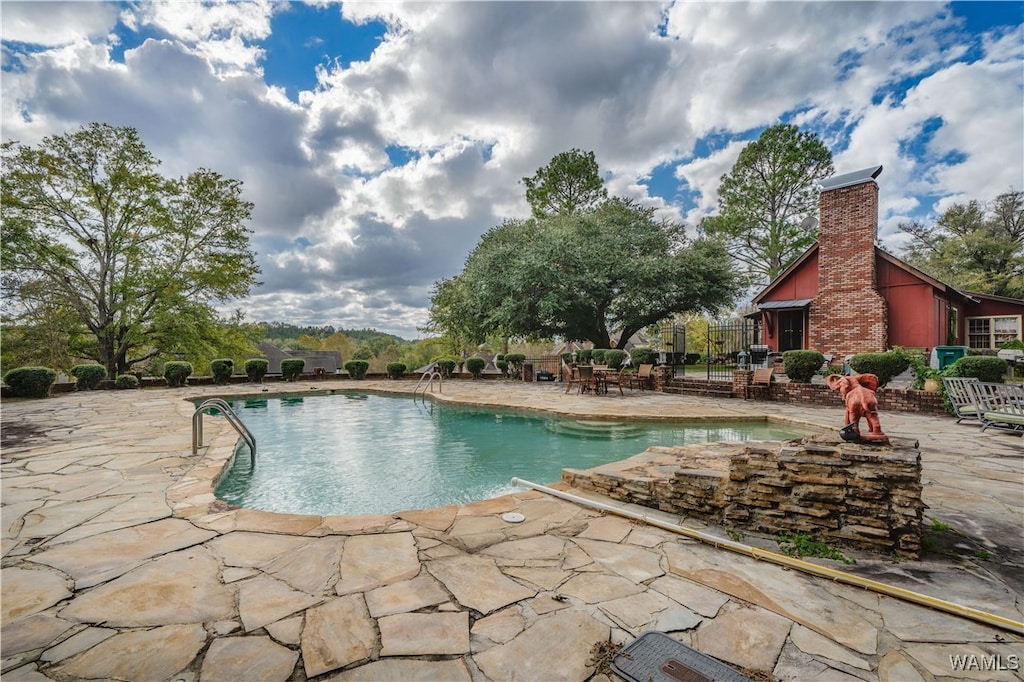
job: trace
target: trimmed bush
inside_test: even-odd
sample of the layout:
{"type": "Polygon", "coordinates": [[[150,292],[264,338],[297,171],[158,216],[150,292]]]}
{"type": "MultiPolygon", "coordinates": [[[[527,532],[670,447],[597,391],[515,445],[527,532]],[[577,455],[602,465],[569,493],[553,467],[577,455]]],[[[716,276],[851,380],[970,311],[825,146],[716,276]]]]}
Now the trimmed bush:
{"type": "Polygon", "coordinates": [[[593,349],[582,349],[577,352],[577,362],[584,365],[591,364],[593,353],[593,349]]]}
{"type": "Polygon", "coordinates": [[[637,347],[630,352],[631,364],[634,367],[644,364],[657,364],[658,360],[658,353],[649,347],[637,347]]]}
{"type": "Polygon", "coordinates": [[[849,361],[851,369],[859,374],[873,374],[877,376],[879,381],[879,387],[885,386],[896,376],[907,370],[910,366],[910,359],[904,351],[890,351],[882,353],[865,353],[852,356],[849,361]]]}
{"type": "Polygon", "coordinates": [[[401,379],[407,370],[407,364],[400,362],[391,362],[386,364],[386,371],[389,378],[394,379],[401,379]]]}
{"type": "Polygon", "coordinates": [[[115,388],[119,390],[137,389],[139,385],[139,381],[136,376],[127,374],[118,375],[115,381],[115,388]]]}
{"type": "Polygon", "coordinates": [[[193,368],[190,362],[182,361],[170,361],[165,363],[163,375],[169,387],[182,387],[186,385],[188,377],[192,374],[193,368]]]}
{"type": "Polygon", "coordinates": [[[352,379],[359,380],[363,380],[369,367],[369,363],[364,360],[351,360],[344,364],[344,368],[348,373],[352,379]]]}
{"type": "Polygon", "coordinates": [[[496,360],[495,365],[502,375],[507,377],[509,374],[509,363],[505,360],[496,360]]]}
{"type": "Polygon", "coordinates": [[[518,353],[505,354],[504,359],[508,364],[508,374],[514,378],[520,378],[522,375],[522,366],[526,358],[525,354],[518,353]]]}
{"type": "Polygon", "coordinates": [[[262,358],[253,358],[246,361],[244,367],[247,377],[250,382],[261,383],[269,368],[269,361],[262,358]]]}
{"type": "Polygon", "coordinates": [[[95,363],[75,365],[69,373],[76,379],[76,390],[91,390],[96,388],[102,380],[106,378],[107,374],[107,369],[103,366],[95,363]]]}
{"type": "Polygon", "coordinates": [[[216,384],[226,384],[233,373],[233,359],[215,359],[210,362],[210,372],[216,384]]]}
{"type": "Polygon", "coordinates": [[[783,369],[790,381],[796,383],[809,383],[825,360],[822,352],[810,350],[791,350],[783,352],[783,369]]]}
{"type": "Polygon", "coordinates": [[[592,360],[593,364],[598,365],[603,365],[607,364],[606,355],[608,349],[594,349],[592,352],[592,360]]]}
{"type": "Polygon", "coordinates": [[[455,370],[458,365],[458,361],[456,359],[449,357],[442,357],[435,360],[440,372],[444,378],[451,378],[455,370]]]}
{"type": "Polygon", "coordinates": [[[993,356],[965,356],[956,361],[950,370],[951,376],[968,377],[973,377],[985,382],[1003,383],[1008,370],[1008,363],[1001,358],[993,356]]]}
{"type": "Polygon", "coordinates": [[[505,355],[500,353],[495,355],[495,362],[505,360],[505,355]]]}
{"type": "Polygon", "coordinates": [[[623,363],[626,355],[625,351],[618,349],[609,349],[604,353],[605,362],[610,369],[616,370],[621,369],[623,363]]]}
{"type": "Polygon", "coordinates": [[[474,379],[479,379],[486,365],[486,361],[482,357],[474,356],[467,359],[465,363],[466,370],[471,373],[474,379]]]}
{"type": "Polygon", "coordinates": [[[25,397],[44,398],[48,396],[51,388],[58,374],[50,368],[34,366],[11,369],[2,379],[10,388],[14,397],[25,397]]]}
{"type": "Polygon", "coordinates": [[[304,358],[289,358],[281,361],[281,372],[285,381],[295,381],[302,372],[305,364],[304,358]]]}
{"type": "Polygon", "coordinates": [[[684,363],[687,365],[695,365],[700,363],[702,355],[698,353],[686,353],[684,356],[684,363]]]}

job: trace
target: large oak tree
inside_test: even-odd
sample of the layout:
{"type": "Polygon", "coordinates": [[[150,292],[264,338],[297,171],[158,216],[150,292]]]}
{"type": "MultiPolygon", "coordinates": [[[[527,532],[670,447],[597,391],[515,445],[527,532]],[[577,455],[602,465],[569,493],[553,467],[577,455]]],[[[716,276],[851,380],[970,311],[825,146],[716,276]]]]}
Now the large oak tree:
{"type": "Polygon", "coordinates": [[[211,334],[215,303],[248,293],[259,273],[246,225],[254,206],[243,198],[241,182],[202,168],[182,178],[166,178],[157,172],[158,160],[148,151],[135,129],[94,123],[69,134],[48,137],[35,147],[11,141],[2,144],[2,248],[5,306],[16,313],[46,306],[72,312],[95,339],[95,360],[104,365],[111,377],[127,371],[135,363],[188,344],[202,343],[211,334]]]}
{"type": "Polygon", "coordinates": [[[529,338],[560,338],[593,342],[597,348],[621,347],[634,334],[679,312],[716,312],[734,303],[740,285],[726,250],[718,243],[706,239],[690,240],[681,224],[656,220],[652,210],[624,200],[614,198],[589,209],[558,213],[539,220],[510,221],[487,232],[469,256],[460,275],[436,284],[430,315],[435,330],[452,331],[468,342],[479,342],[492,333],[529,338]]]}

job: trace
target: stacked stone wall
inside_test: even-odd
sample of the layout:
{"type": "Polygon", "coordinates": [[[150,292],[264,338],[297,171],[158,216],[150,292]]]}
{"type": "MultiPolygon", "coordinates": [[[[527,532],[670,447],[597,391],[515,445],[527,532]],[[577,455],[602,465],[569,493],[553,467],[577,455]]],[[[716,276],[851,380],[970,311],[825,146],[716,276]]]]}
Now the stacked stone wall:
{"type": "Polygon", "coordinates": [[[779,444],[752,446],[731,443],[732,453],[722,455],[720,443],[716,454],[723,460],[720,468],[706,466],[707,446],[673,448],[679,464],[668,473],[662,460],[659,476],[634,478],[602,473],[600,468],[586,471],[564,470],[563,481],[574,487],[598,492],[612,498],[718,524],[772,535],[805,534],[827,543],[916,558],[919,552],[923,513],[920,454],[916,447],[902,446],[876,447],[838,442],[826,444],[812,441],[797,445],[779,444]],[[703,460],[704,466],[693,467],[694,459],[703,460]]]}

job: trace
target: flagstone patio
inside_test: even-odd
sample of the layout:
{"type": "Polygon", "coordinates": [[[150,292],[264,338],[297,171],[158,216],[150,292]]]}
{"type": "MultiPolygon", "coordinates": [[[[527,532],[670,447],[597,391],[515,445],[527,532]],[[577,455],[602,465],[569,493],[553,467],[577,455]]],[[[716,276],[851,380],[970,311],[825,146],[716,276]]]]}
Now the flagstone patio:
{"type": "MultiPolygon", "coordinates": [[[[215,499],[211,487],[237,438],[221,419],[206,419],[207,449],[191,455],[191,397],[260,392],[256,385],[222,387],[74,393],[37,401],[4,401],[2,418],[2,549],[0,637],[3,680],[605,680],[608,673],[595,670],[590,649],[604,639],[627,643],[646,630],[660,630],[761,680],[862,680],[1020,679],[1024,645],[1014,632],[769,564],[644,524],[530,491],[461,506],[370,516],[298,516],[229,508],[215,499]],[[979,667],[955,671],[952,656],[973,657],[979,667]],[[501,519],[510,510],[526,516],[521,524],[501,519]]],[[[987,553],[898,563],[884,557],[857,554],[857,566],[817,561],[1000,616],[1018,624],[1022,621],[1024,461],[1021,439],[934,417],[883,414],[887,434],[921,441],[928,517],[949,525],[987,553]]],[[[557,385],[448,381],[435,399],[546,410],[581,416],[718,419],[765,415],[827,428],[841,426],[842,410],[640,393],[597,397],[565,395],[557,385]]],[[[332,383],[328,386],[410,392],[413,382],[332,383]]],[[[274,384],[273,391],[310,392],[325,386],[274,384]]],[[[666,520],[715,532],[685,519],[666,520]]]]}

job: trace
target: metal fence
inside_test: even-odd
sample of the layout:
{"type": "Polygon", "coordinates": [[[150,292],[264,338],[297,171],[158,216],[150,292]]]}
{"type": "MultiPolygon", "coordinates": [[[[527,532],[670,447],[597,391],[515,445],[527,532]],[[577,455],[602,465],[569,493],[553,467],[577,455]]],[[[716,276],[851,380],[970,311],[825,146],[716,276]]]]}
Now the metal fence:
{"type": "Polygon", "coordinates": [[[763,355],[758,348],[761,338],[760,325],[751,320],[746,319],[738,321],[708,323],[707,342],[699,347],[687,344],[686,328],[682,324],[668,323],[662,326],[661,345],[664,350],[661,360],[663,364],[672,365],[673,377],[686,375],[688,365],[692,376],[712,380],[731,380],[733,369],[751,366],[752,351],[763,362],[763,355]]]}
{"type": "Polygon", "coordinates": [[[544,371],[549,372],[554,376],[556,381],[562,380],[561,373],[561,358],[558,356],[545,356],[543,357],[528,358],[524,360],[524,366],[528,364],[532,365],[532,372],[535,381],[539,371],[544,371]]]}

